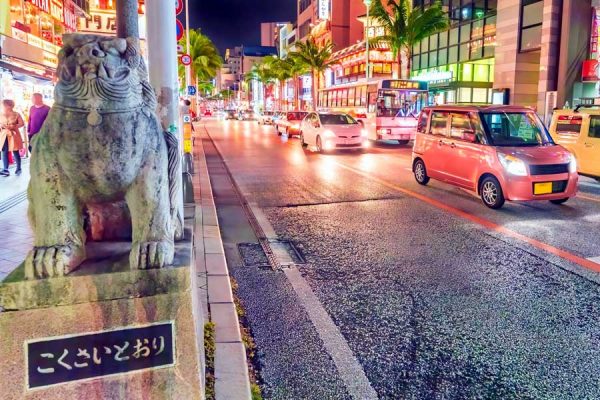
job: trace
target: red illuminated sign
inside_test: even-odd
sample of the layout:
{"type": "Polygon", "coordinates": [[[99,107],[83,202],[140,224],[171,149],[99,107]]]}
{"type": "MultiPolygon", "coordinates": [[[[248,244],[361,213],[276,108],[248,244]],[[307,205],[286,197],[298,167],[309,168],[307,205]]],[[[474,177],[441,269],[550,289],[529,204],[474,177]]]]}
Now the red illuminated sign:
{"type": "Polygon", "coordinates": [[[64,23],[68,31],[73,32],[77,30],[77,22],[78,18],[75,12],[75,8],[74,3],[70,0],[65,0],[64,5],[63,11],[63,15],[64,23]]]}
{"type": "Polygon", "coordinates": [[[599,81],[598,70],[598,60],[592,59],[590,60],[584,60],[582,70],[582,80],[588,82],[592,82],[599,81]]]}
{"type": "Polygon", "coordinates": [[[50,13],[50,0],[29,0],[30,3],[34,5],[40,9],[45,12],[50,13]]]}

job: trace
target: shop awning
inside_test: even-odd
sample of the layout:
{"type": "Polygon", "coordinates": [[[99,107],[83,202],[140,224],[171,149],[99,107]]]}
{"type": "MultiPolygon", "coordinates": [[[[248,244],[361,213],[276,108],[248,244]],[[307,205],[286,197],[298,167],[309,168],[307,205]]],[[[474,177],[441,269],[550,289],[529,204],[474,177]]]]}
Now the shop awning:
{"type": "Polygon", "coordinates": [[[36,72],[14,64],[9,62],[6,60],[0,60],[0,69],[4,69],[10,71],[13,76],[14,80],[24,81],[28,81],[37,84],[41,85],[46,84],[52,84],[52,78],[48,76],[43,75],[36,72]]]}

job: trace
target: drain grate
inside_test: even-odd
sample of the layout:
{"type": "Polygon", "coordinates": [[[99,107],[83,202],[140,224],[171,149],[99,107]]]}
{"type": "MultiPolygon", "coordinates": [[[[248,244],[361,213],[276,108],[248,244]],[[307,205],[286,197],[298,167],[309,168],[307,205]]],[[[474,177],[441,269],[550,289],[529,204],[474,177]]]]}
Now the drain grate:
{"type": "Polygon", "coordinates": [[[286,240],[269,240],[269,244],[276,254],[283,254],[279,258],[280,263],[302,264],[306,264],[306,260],[302,254],[297,248],[292,241],[286,240]]]}
{"type": "Polygon", "coordinates": [[[265,253],[260,243],[239,243],[237,247],[244,266],[248,267],[271,268],[271,265],[268,258],[265,253]]]}

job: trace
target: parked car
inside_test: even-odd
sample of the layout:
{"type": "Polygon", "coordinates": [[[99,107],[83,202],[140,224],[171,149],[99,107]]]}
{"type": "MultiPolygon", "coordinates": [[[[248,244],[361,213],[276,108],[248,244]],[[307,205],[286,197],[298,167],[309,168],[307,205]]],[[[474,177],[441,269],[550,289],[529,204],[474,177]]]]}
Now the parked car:
{"type": "Polygon", "coordinates": [[[256,116],[253,110],[248,110],[250,109],[246,110],[240,110],[237,115],[238,120],[242,121],[245,120],[255,120],[256,118],[256,116]]]}
{"type": "Polygon", "coordinates": [[[415,179],[419,184],[426,185],[431,178],[446,182],[476,192],[486,206],[495,209],[502,207],[506,200],[518,201],[547,200],[555,204],[563,203],[576,194],[578,181],[575,157],[567,150],[554,143],[546,128],[532,109],[514,106],[436,106],[425,108],[420,115],[413,152],[413,168],[415,179]]]}
{"type": "Polygon", "coordinates": [[[264,112],[258,115],[257,120],[258,124],[270,125],[273,124],[273,118],[275,114],[275,112],[271,111],[264,111],[264,112]]]}
{"type": "Polygon", "coordinates": [[[238,114],[236,110],[224,110],[223,115],[223,119],[226,120],[231,120],[236,119],[238,118],[238,114]]]}
{"type": "Polygon", "coordinates": [[[342,149],[364,149],[370,146],[366,136],[366,132],[361,125],[353,118],[347,114],[341,113],[321,113],[311,112],[306,115],[300,126],[300,139],[303,147],[311,146],[319,152],[342,149]]]}
{"type": "Polygon", "coordinates": [[[306,116],[309,112],[299,111],[292,111],[284,113],[276,120],[275,125],[278,135],[285,133],[289,136],[300,135],[300,126],[302,121],[306,116]]]}
{"type": "Polygon", "coordinates": [[[600,107],[580,106],[573,110],[555,110],[552,117],[549,130],[553,140],[573,153],[577,161],[578,171],[581,175],[590,176],[600,181],[600,107]]]}

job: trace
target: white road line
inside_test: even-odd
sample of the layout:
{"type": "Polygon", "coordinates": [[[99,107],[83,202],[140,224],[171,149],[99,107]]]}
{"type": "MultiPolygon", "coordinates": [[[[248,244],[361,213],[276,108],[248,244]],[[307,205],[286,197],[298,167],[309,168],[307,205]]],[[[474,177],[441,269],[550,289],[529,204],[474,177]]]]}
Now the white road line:
{"type": "MultiPolygon", "coordinates": [[[[288,268],[284,268],[284,272],[306,311],[334,364],[350,395],[357,400],[365,400],[378,399],[377,394],[371,385],[362,367],[354,355],[344,337],[297,268],[293,264],[293,260],[284,248],[274,243],[271,246],[280,265],[293,265],[288,268]]],[[[268,239],[278,239],[275,231],[260,207],[255,204],[249,205],[257,221],[268,239]]]]}
{"type": "Polygon", "coordinates": [[[591,257],[587,259],[589,260],[596,263],[600,264],[600,256],[598,257],[591,257]]]}
{"type": "Polygon", "coordinates": [[[361,400],[378,399],[377,394],[371,385],[359,362],[357,361],[343,336],[306,281],[301,275],[299,271],[296,267],[283,269],[285,274],[298,296],[323,342],[326,349],[334,362],[341,377],[344,382],[349,393],[354,399],[361,400]]]}

